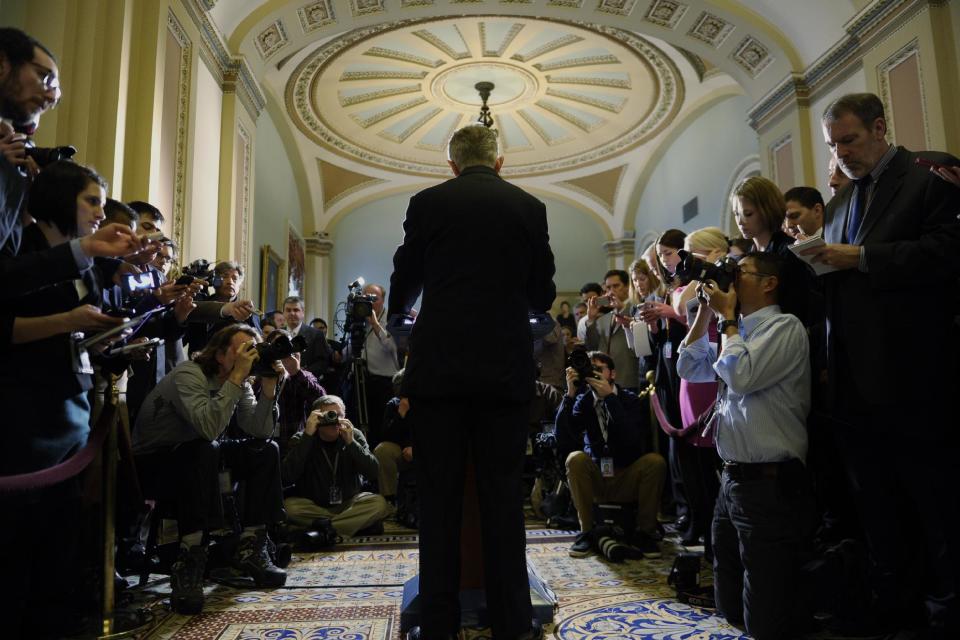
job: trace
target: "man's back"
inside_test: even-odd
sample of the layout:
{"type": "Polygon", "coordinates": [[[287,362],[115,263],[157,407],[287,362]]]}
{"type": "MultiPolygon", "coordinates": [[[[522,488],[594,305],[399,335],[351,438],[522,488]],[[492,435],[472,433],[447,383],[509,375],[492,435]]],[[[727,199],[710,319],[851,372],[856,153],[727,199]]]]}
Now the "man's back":
{"type": "Polygon", "coordinates": [[[528,310],[547,311],[555,296],[553,255],[549,248],[544,204],[500,178],[492,168],[478,166],[466,168],[460,176],[412,197],[405,224],[406,240],[395,256],[389,307],[393,314],[410,308],[423,288],[423,301],[410,341],[410,356],[404,376],[403,394],[412,397],[474,397],[478,391],[499,399],[526,401],[533,395],[534,368],[528,310]],[[494,313],[477,313],[488,305],[494,313]]]}

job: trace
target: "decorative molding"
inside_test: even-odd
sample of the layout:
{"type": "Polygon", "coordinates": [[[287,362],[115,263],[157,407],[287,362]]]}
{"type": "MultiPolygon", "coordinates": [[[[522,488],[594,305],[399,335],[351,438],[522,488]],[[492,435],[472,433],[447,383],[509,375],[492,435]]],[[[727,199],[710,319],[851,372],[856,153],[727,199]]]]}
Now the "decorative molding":
{"type": "Polygon", "coordinates": [[[749,125],[758,132],[774,121],[783,110],[794,104],[805,106],[821,91],[829,87],[833,79],[849,68],[860,64],[865,53],[880,35],[907,22],[913,14],[930,6],[936,0],[875,0],[852,18],[844,26],[846,36],[815,61],[802,73],[789,75],[757,102],[748,113],[749,125]]]}
{"type": "Polygon", "coordinates": [[[392,96],[419,92],[421,89],[421,85],[417,84],[378,90],[372,90],[368,92],[349,96],[339,95],[339,104],[344,107],[392,96]]]}
{"type": "Polygon", "coordinates": [[[288,38],[281,19],[277,19],[265,29],[259,33],[255,39],[255,46],[262,59],[266,60],[276,53],[288,43],[288,38]]]}
{"type": "Polygon", "coordinates": [[[188,134],[192,61],[192,42],[172,11],[168,8],[167,19],[167,26],[181,47],[179,67],[177,129],[175,147],[173,214],[173,238],[182,251],[185,245],[186,166],[188,134]]]}
{"type": "Polygon", "coordinates": [[[401,8],[406,8],[424,6],[431,6],[434,4],[434,0],[401,0],[401,8]]]}
{"type": "Polygon", "coordinates": [[[483,52],[483,56],[494,57],[501,57],[507,48],[513,41],[523,28],[524,25],[520,23],[514,23],[501,42],[498,49],[493,49],[488,46],[487,40],[486,25],[482,20],[478,25],[479,36],[483,52]]]}
{"type": "Polygon", "coordinates": [[[629,16],[636,4],[637,0],[600,0],[597,10],[598,12],[622,16],[629,16]]]}
{"type": "Polygon", "coordinates": [[[601,86],[625,89],[630,89],[632,86],[629,77],[625,79],[602,78],[592,77],[566,76],[554,76],[549,74],[545,76],[547,81],[552,84],[570,84],[594,86],[601,86]]]}
{"type": "Polygon", "coordinates": [[[465,116],[463,114],[459,114],[456,118],[452,118],[451,123],[444,134],[440,137],[443,141],[441,144],[435,145],[424,143],[422,139],[415,145],[419,148],[434,151],[445,151],[447,147],[449,140],[457,129],[465,116]]]}
{"type": "Polygon", "coordinates": [[[590,122],[582,118],[560,105],[544,100],[539,100],[534,104],[538,107],[555,115],[579,128],[585,132],[590,133],[608,122],[602,118],[597,122],[590,122]]]}
{"type": "Polygon", "coordinates": [[[626,97],[620,98],[618,102],[614,102],[597,97],[548,87],[545,95],[562,98],[599,108],[614,113],[620,113],[626,102],[626,97]]]}
{"type": "Polygon", "coordinates": [[[333,249],[334,245],[333,241],[329,240],[327,232],[315,232],[313,235],[304,239],[306,252],[308,256],[324,258],[329,257],[333,249]]]}
{"type": "Polygon", "coordinates": [[[891,70],[911,57],[916,55],[918,72],[918,81],[920,88],[920,100],[926,146],[930,147],[929,132],[930,128],[920,55],[920,50],[918,40],[914,39],[885,60],[877,67],[879,96],[885,107],[887,128],[891,139],[896,140],[895,125],[895,110],[889,83],[889,75],[891,70]]]}
{"type": "Polygon", "coordinates": [[[699,56],[683,48],[675,46],[675,49],[691,64],[698,78],[702,83],[707,74],[707,68],[703,59],[699,56]]]}
{"type": "Polygon", "coordinates": [[[445,61],[438,59],[431,60],[427,58],[401,51],[379,47],[372,47],[363,53],[363,55],[382,58],[397,60],[432,68],[436,68],[445,64],[445,61]]]}
{"type": "MultiPolygon", "coordinates": [[[[788,145],[792,145],[792,134],[789,133],[776,140],[768,146],[769,158],[769,164],[774,183],[779,184],[780,180],[779,169],[777,161],[777,153],[784,147],[788,145]]],[[[791,180],[796,179],[792,175],[791,180]]]]}
{"type": "Polygon", "coordinates": [[[619,238],[609,241],[603,243],[602,246],[608,258],[614,258],[630,256],[631,258],[635,252],[636,237],[632,236],[619,238]]]}
{"type": "Polygon", "coordinates": [[[356,114],[351,114],[351,118],[361,126],[367,128],[392,116],[407,110],[428,103],[427,99],[422,96],[418,97],[377,112],[370,116],[363,118],[356,114]]]}
{"type": "Polygon", "coordinates": [[[703,42],[714,48],[719,48],[727,38],[735,30],[735,25],[715,15],[703,11],[689,31],[687,35],[703,42]]]}
{"type": "Polygon", "coordinates": [[[339,79],[342,81],[362,81],[374,79],[388,79],[392,80],[399,79],[414,79],[419,80],[424,78],[428,75],[428,71],[411,71],[407,72],[379,71],[347,71],[342,73],[339,79]]]}
{"type": "Polygon", "coordinates": [[[526,62],[531,60],[544,54],[583,40],[582,37],[572,34],[566,34],[560,38],[546,43],[525,53],[519,52],[511,56],[512,59],[522,62],[526,62]]]}
{"type": "Polygon", "coordinates": [[[610,54],[591,56],[571,58],[545,63],[536,63],[531,66],[542,72],[551,70],[571,68],[581,66],[589,66],[605,64],[617,64],[621,62],[616,56],[610,54]]]}
{"type": "Polygon", "coordinates": [[[517,113],[543,140],[547,144],[551,146],[565,142],[570,139],[568,136],[557,139],[552,138],[549,134],[526,109],[519,109],[517,113]]]}
{"type": "Polygon", "coordinates": [[[582,7],[584,0],[549,0],[547,3],[548,6],[565,7],[570,8],[574,8],[578,9],[582,7]]]}
{"type": "Polygon", "coordinates": [[[351,11],[354,17],[358,17],[383,12],[385,9],[384,4],[384,0],[350,0],[351,11]]]}
{"type": "MultiPolygon", "coordinates": [[[[240,232],[239,262],[251,274],[253,266],[250,262],[250,182],[252,171],[252,140],[250,135],[242,124],[238,124],[237,132],[242,144],[242,159],[240,180],[241,184],[240,196],[241,200],[237,205],[239,214],[240,232]]],[[[245,289],[247,285],[245,279],[243,286],[245,289]]]]}
{"type": "Polygon", "coordinates": [[[644,20],[671,30],[675,29],[688,10],[689,6],[673,0],[654,0],[645,15],[644,20]]]}
{"type": "Polygon", "coordinates": [[[335,12],[332,4],[332,0],[321,0],[297,9],[301,27],[305,35],[321,28],[336,22],[335,12]]]}
{"type": "Polygon", "coordinates": [[[748,35],[737,47],[731,57],[731,58],[753,77],[757,77],[762,71],[770,65],[773,59],[768,48],[752,36],[748,35]]]}
{"type": "Polygon", "coordinates": [[[229,54],[223,36],[202,9],[202,0],[185,0],[183,4],[189,16],[200,33],[200,54],[225,93],[237,93],[251,117],[256,120],[266,105],[266,99],[245,57],[241,56],[234,57],[229,54]]]}
{"type": "Polygon", "coordinates": [[[442,112],[442,108],[436,107],[427,111],[399,133],[395,134],[388,130],[383,131],[379,133],[380,136],[397,143],[402,143],[411,135],[438,114],[442,112]]]}
{"type": "MultiPolygon", "coordinates": [[[[412,18],[360,28],[322,45],[299,63],[288,79],[284,93],[284,106],[295,127],[309,139],[339,155],[361,163],[375,165],[390,170],[424,176],[448,176],[449,168],[437,164],[427,163],[361,147],[331,128],[317,110],[315,88],[317,80],[327,64],[343,51],[378,34],[447,17],[434,16],[429,18],[412,18]]],[[[553,20],[553,22],[581,27],[603,34],[628,48],[648,66],[655,84],[655,102],[651,109],[626,133],[583,152],[534,163],[504,168],[504,176],[525,176],[565,170],[593,163],[633,148],[661,132],[681,108],[684,98],[684,88],[681,74],[672,60],[662,51],[643,38],[625,30],[581,20],[553,20]]],[[[538,126],[530,125],[549,144],[558,144],[538,126]]],[[[552,76],[552,82],[579,84],[567,76],[552,76]]],[[[624,88],[621,83],[611,83],[606,85],[624,88]]],[[[529,123],[521,110],[517,114],[529,123]]]]}
{"type": "MultiPolygon", "coordinates": [[[[471,57],[470,50],[460,51],[456,50],[446,42],[430,31],[426,29],[422,29],[412,32],[412,34],[422,39],[443,52],[453,59],[458,60],[471,57]]],[[[454,29],[460,37],[466,47],[466,42],[456,25],[454,25],[454,29]]]]}
{"type": "Polygon", "coordinates": [[[201,4],[204,9],[208,11],[213,9],[217,3],[218,0],[200,0],[201,4]]]}

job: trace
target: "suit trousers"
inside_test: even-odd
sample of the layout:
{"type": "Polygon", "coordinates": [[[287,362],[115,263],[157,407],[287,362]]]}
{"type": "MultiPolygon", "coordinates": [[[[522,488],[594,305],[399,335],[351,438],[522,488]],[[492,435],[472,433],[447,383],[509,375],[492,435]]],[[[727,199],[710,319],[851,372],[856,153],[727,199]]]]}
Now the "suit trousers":
{"type": "Polygon", "coordinates": [[[412,398],[409,416],[414,419],[414,448],[417,457],[416,478],[420,510],[420,589],[422,638],[429,640],[456,633],[460,626],[460,541],[465,469],[469,452],[475,469],[481,521],[482,551],[489,621],[494,640],[508,640],[528,631],[531,625],[532,611],[526,565],[522,483],[521,479],[527,440],[528,403],[507,404],[476,394],[471,399],[442,401],[412,398]]]}
{"type": "Polygon", "coordinates": [[[636,530],[653,535],[657,530],[657,517],[666,471],[666,464],[662,456],[653,452],[643,455],[626,468],[616,470],[613,478],[603,478],[600,469],[586,452],[578,451],[570,453],[565,462],[572,500],[577,510],[582,532],[590,531],[594,525],[593,504],[599,501],[637,502],[636,530]]]}
{"type": "Polygon", "coordinates": [[[804,560],[813,509],[813,502],[806,471],[798,460],[780,464],[779,476],[747,479],[733,479],[725,470],[722,476],[712,527],[714,550],[714,588],[718,611],[732,624],[745,623],[748,633],[758,640],[783,640],[796,634],[800,595],[797,585],[800,581],[800,566],[804,560]]]}
{"type": "Polygon", "coordinates": [[[184,535],[221,526],[223,516],[220,487],[218,477],[221,468],[230,470],[231,481],[243,481],[242,525],[247,526],[275,524],[284,520],[278,449],[274,442],[258,439],[210,441],[200,439],[180,444],[170,450],[135,456],[135,460],[144,495],[149,498],[175,501],[179,533],[184,535]]]}

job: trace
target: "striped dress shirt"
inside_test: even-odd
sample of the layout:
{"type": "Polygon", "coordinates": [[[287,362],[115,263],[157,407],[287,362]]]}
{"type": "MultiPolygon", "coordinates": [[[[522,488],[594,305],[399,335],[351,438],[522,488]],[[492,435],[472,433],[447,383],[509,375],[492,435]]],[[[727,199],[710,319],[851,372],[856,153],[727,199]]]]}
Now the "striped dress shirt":
{"type": "Polygon", "coordinates": [[[739,336],[725,336],[720,358],[716,354],[716,346],[708,341],[706,335],[691,344],[681,345],[677,365],[679,375],[690,382],[710,382],[719,378],[725,385],[719,400],[716,438],[718,453],[724,461],[749,463],[782,461],[794,458],[805,461],[808,443],[806,421],[810,408],[810,388],[809,341],[802,323],[795,316],[782,313],[778,305],[770,305],[742,318],[739,336]]]}

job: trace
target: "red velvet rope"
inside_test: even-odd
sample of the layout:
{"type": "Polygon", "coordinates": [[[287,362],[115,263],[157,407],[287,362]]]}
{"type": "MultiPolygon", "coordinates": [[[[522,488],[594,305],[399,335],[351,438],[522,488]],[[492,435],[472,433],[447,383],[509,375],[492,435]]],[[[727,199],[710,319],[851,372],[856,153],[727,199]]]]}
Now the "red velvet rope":
{"type": "Polygon", "coordinates": [[[69,459],[57,465],[34,472],[9,476],[0,476],[0,493],[19,492],[43,488],[57,484],[77,475],[85,469],[100,451],[116,412],[116,408],[108,405],[104,407],[103,413],[97,423],[92,429],[86,445],[69,459]]]}

